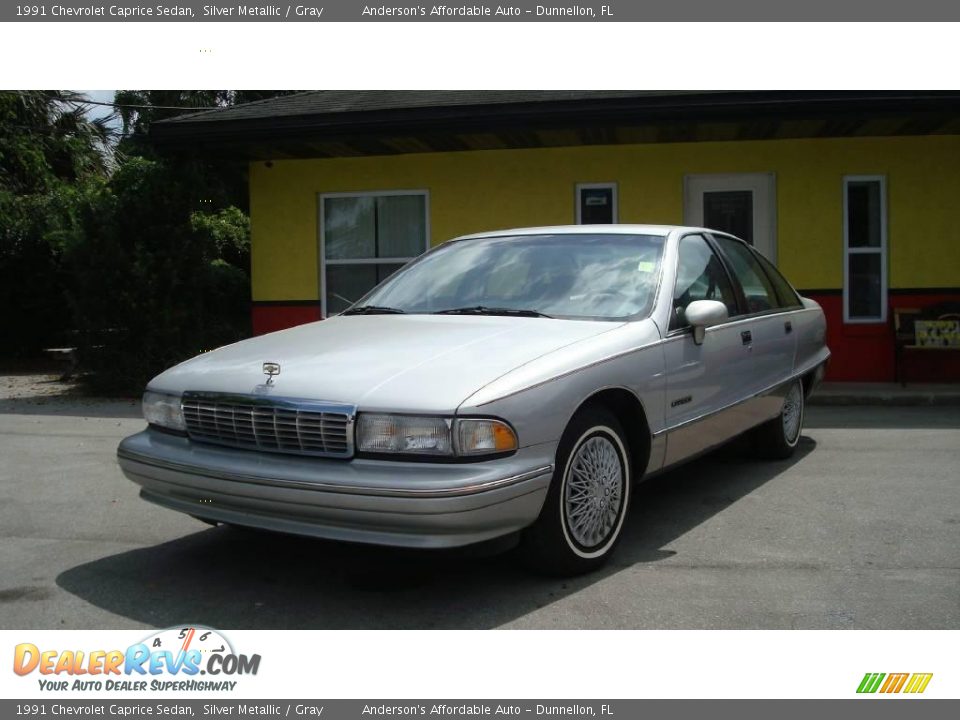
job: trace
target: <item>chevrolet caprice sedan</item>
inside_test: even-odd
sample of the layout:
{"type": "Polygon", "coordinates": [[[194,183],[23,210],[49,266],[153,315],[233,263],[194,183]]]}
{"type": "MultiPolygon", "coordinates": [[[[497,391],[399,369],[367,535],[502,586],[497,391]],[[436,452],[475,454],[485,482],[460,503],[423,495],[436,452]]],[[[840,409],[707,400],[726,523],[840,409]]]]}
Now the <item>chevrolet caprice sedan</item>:
{"type": "Polygon", "coordinates": [[[522,553],[537,569],[575,575],[607,561],[621,537],[634,484],[749,432],[760,455],[785,459],[801,439],[805,399],[820,380],[827,358],[824,314],[816,303],[800,296],[768,260],[738,238],[704,228],[617,225],[534,228],[465,236],[443,244],[407,265],[338,316],[220,348],[168,369],[150,382],[142,400],[147,429],[122,441],[118,463],[148,501],[208,521],[339,540],[421,548],[447,548],[518,535],[522,553]]]}

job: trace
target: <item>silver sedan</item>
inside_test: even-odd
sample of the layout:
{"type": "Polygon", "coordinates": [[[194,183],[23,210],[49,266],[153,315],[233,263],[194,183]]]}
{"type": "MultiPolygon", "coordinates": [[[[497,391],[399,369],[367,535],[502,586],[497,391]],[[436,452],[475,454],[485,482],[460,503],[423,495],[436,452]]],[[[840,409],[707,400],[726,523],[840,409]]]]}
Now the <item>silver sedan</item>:
{"type": "Polygon", "coordinates": [[[749,432],[759,453],[780,459],[792,454],[801,436],[805,399],[821,379],[828,356],[823,312],[816,303],[799,295],[770,262],[741,240],[712,230],[688,227],[615,225],[533,228],[461,237],[445,243],[404,267],[339,316],[230,345],[183,362],[152,379],[142,400],[148,428],[120,443],[119,463],[147,501],[209,521],[340,540],[423,548],[455,547],[509,535],[519,536],[522,554],[538,569],[565,575],[588,571],[608,559],[620,538],[635,483],[749,432]]]}

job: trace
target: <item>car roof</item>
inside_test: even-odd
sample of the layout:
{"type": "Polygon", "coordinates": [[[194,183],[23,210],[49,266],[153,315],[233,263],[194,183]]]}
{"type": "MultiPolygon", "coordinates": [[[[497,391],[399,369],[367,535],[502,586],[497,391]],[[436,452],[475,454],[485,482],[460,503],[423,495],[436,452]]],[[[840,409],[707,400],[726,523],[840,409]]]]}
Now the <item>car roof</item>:
{"type": "Polygon", "coordinates": [[[564,234],[568,235],[589,234],[614,234],[666,236],[675,231],[686,232],[717,232],[706,228],[686,226],[633,224],[602,224],[600,225],[569,225],[517,228],[470,234],[454,238],[458,240],[464,240],[499,237],[564,234]]]}

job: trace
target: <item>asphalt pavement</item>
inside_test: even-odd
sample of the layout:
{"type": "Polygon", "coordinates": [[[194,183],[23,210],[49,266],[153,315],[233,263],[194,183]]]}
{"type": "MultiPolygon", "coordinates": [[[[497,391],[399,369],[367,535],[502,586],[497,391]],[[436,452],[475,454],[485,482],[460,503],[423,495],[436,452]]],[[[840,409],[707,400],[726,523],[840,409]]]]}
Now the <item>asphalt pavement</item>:
{"type": "Polygon", "coordinates": [[[510,554],[469,551],[435,553],[398,551],[213,527],[139,500],[137,488],[121,475],[114,458],[119,439],[143,427],[136,402],[16,398],[0,400],[0,628],[155,628],[190,622],[221,628],[866,628],[877,629],[960,628],[960,407],[810,407],[799,452],[789,461],[758,461],[731,450],[713,454],[638,487],[621,545],[612,563],[597,573],[568,581],[530,575],[510,554]]]}

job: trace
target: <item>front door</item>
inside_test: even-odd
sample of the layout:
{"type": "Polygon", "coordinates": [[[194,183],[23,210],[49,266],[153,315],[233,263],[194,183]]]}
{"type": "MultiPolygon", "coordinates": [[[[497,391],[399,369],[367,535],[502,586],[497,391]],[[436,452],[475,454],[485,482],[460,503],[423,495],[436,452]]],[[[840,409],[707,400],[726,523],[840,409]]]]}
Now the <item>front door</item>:
{"type": "Polygon", "coordinates": [[[671,320],[663,347],[667,379],[665,416],[669,432],[664,467],[721,443],[747,429],[746,419],[741,416],[741,402],[748,394],[743,379],[751,376],[753,361],[751,349],[742,337],[743,327],[736,320],[738,309],[734,287],[722,263],[702,234],[691,234],[681,239],[678,251],[678,266],[671,320]],[[695,300],[716,300],[726,304],[731,321],[707,329],[703,343],[698,345],[685,318],[685,308],[695,300]]]}
{"type": "Polygon", "coordinates": [[[709,228],[729,233],[746,241],[773,262],[777,262],[776,239],[775,175],[771,173],[737,173],[733,174],[717,174],[689,175],[685,177],[684,222],[689,225],[709,228]]]}

